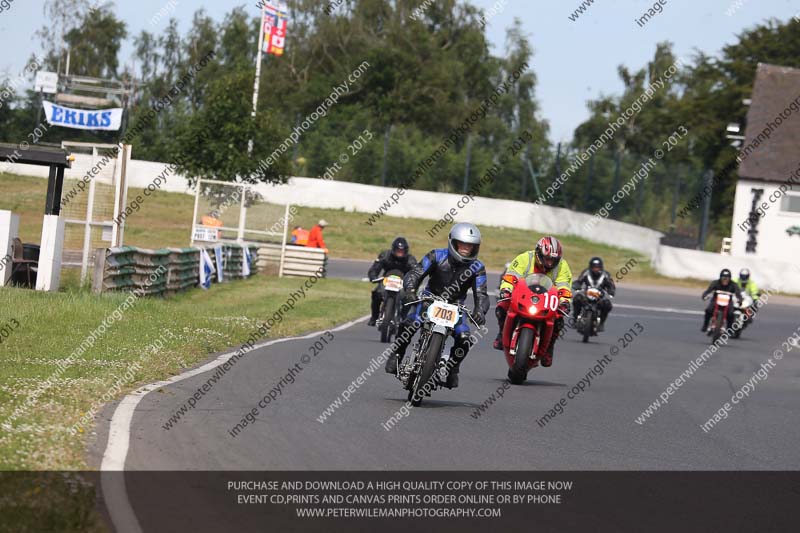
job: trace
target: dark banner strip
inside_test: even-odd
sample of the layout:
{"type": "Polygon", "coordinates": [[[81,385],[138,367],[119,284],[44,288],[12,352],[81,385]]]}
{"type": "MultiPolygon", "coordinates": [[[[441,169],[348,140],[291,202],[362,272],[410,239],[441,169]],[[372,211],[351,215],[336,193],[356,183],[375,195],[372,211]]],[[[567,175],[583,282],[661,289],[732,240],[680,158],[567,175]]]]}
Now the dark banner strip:
{"type": "Polygon", "coordinates": [[[143,532],[178,531],[204,532],[221,531],[288,531],[309,532],[339,530],[359,532],[388,531],[485,531],[497,528],[535,528],[539,531],[760,531],[787,531],[796,529],[796,510],[800,501],[800,472],[339,472],[133,472],[102,474],[95,472],[5,472],[0,475],[3,531],[114,531],[114,506],[103,503],[101,484],[124,481],[130,506],[143,532]]]}

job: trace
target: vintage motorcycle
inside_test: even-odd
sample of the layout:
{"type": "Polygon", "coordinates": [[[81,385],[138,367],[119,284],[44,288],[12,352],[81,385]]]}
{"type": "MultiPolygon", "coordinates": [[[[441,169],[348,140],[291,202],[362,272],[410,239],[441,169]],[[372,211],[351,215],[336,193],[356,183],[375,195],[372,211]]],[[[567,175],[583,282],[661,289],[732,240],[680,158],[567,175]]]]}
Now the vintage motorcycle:
{"type": "Polygon", "coordinates": [[[478,326],[467,307],[462,304],[451,304],[441,297],[424,291],[418,300],[408,302],[406,306],[422,304],[420,334],[410,357],[406,357],[398,366],[397,376],[408,393],[408,400],[415,407],[420,405],[424,397],[430,396],[433,391],[445,385],[450,368],[455,362],[451,360],[449,352],[444,351],[445,341],[451,335],[459,322],[467,318],[478,326]]]}
{"type": "Polygon", "coordinates": [[[712,343],[717,341],[721,336],[726,319],[728,307],[733,304],[732,299],[734,295],[728,291],[715,290],[711,297],[714,297],[714,306],[709,327],[706,334],[712,337],[712,343]]]}
{"type": "Polygon", "coordinates": [[[391,343],[392,337],[396,335],[403,318],[403,308],[402,304],[403,286],[403,274],[398,270],[393,270],[386,273],[384,276],[371,281],[375,283],[383,283],[380,289],[382,292],[382,302],[379,316],[376,322],[376,326],[380,333],[380,340],[384,343],[391,343]]]}

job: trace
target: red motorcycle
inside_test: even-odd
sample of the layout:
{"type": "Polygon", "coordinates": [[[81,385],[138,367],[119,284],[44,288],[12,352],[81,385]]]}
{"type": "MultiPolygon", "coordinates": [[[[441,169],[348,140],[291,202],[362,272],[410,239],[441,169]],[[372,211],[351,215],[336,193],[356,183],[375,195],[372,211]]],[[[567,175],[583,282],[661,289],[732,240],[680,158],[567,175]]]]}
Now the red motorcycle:
{"type": "Polygon", "coordinates": [[[514,285],[511,296],[500,301],[510,300],[502,336],[505,357],[509,367],[508,378],[512,384],[522,384],[526,379],[530,369],[539,365],[539,361],[546,352],[553,334],[555,321],[559,316],[559,306],[560,298],[571,298],[572,294],[569,288],[556,289],[551,279],[543,274],[532,274],[523,280],[513,274],[505,274],[502,279],[514,285]]]}
{"type": "Polygon", "coordinates": [[[729,292],[717,290],[710,296],[714,298],[714,308],[712,313],[712,317],[710,325],[707,331],[707,335],[712,337],[712,343],[715,343],[721,336],[728,312],[728,307],[732,305],[733,294],[729,292]]]}

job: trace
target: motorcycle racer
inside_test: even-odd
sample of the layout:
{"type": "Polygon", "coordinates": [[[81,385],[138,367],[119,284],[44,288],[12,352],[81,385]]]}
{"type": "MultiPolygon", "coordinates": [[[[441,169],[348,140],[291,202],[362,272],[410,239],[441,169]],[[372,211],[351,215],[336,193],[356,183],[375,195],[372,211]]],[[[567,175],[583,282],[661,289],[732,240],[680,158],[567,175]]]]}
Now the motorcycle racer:
{"type": "MultiPolygon", "coordinates": [[[[528,275],[535,273],[544,274],[551,279],[557,289],[564,289],[565,293],[560,299],[559,307],[562,315],[567,316],[570,312],[571,285],[573,280],[571,270],[568,263],[563,257],[563,247],[557,238],[550,236],[545,236],[538,241],[534,250],[528,251],[518,255],[511,263],[506,272],[524,280],[528,275]]],[[[500,293],[495,311],[498,320],[499,330],[493,345],[494,349],[503,350],[502,341],[502,333],[508,309],[510,295],[513,290],[513,284],[504,280],[500,286],[500,293]]],[[[551,341],[546,354],[542,359],[542,366],[547,367],[551,366],[553,357],[555,343],[563,327],[563,316],[556,321],[551,341]]]]}
{"type": "MultiPolygon", "coordinates": [[[[398,270],[405,275],[417,264],[416,258],[410,254],[410,247],[408,242],[403,236],[398,236],[392,243],[391,248],[380,253],[371,266],[368,272],[368,276],[369,280],[373,280],[379,277],[384,273],[394,270],[398,270]]],[[[375,326],[381,307],[383,296],[383,292],[380,285],[376,285],[371,295],[371,317],[368,323],[369,326],[375,326]]]]}
{"type": "Polygon", "coordinates": [[[751,297],[754,301],[759,299],[761,295],[761,292],[754,280],[750,278],[751,274],[749,269],[744,268],[739,272],[739,277],[733,280],[740,288],[741,290],[745,290],[751,297]]]}
{"type": "Polygon", "coordinates": [[[758,308],[755,304],[761,297],[761,292],[754,280],[751,279],[751,274],[749,268],[742,268],[739,273],[739,277],[733,280],[740,288],[740,289],[749,294],[754,304],[750,306],[751,312],[748,320],[751,324],[753,322],[758,308]]]}
{"type": "MultiPolygon", "coordinates": [[[[423,279],[428,276],[426,291],[445,298],[449,303],[464,303],[468,291],[472,289],[474,300],[473,318],[480,327],[485,323],[485,315],[489,308],[486,270],[482,262],[477,259],[481,242],[480,232],[475,225],[468,223],[457,223],[450,230],[447,248],[434,249],[424,256],[408,273],[404,279],[404,289],[407,301],[413,301],[423,279]]],[[[421,321],[420,316],[424,306],[420,302],[406,317],[399,329],[395,346],[396,352],[390,355],[387,360],[385,369],[387,373],[396,374],[398,364],[403,358],[414,332],[418,329],[421,321]]],[[[471,346],[468,319],[465,314],[453,332],[455,343],[451,349],[450,356],[454,363],[448,374],[446,385],[449,389],[457,387],[460,364],[467,355],[471,346]]]]}
{"type": "MultiPolygon", "coordinates": [[[[708,288],[701,294],[704,301],[708,295],[718,291],[728,292],[736,295],[739,302],[741,302],[742,298],[739,286],[731,280],[731,271],[726,268],[721,271],[718,279],[711,282],[708,288]]],[[[710,320],[714,310],[715,302],[712,297],[705,311],[703,326],[701,329],[702,332],[706,332],[708,328],[710,320]]],[[[733,311],[733,305],[729,305],[727,309],[726,318],[726,325],[729,329],[733,323],[734,312],[733,311]]]]}
{"type": "Polygon", "coordinates": [[[597,328],[598,333],[604,331],[604,325],[609,313],[613,308],[611,300],[615,294],[616,287],[611,274],[605,270],[602,258],[598,257],[593,257],[589,262],[588,268],[584,270],[572,284],[572,288],[575,292],[573,298],[573,317],[578,317],[582,306],[586,301],[586,296],[584,291],[588,288],[594,288],[602,291],[602,296],[598,303],[598,308],[600,312],[600,322],[597,328]]]}

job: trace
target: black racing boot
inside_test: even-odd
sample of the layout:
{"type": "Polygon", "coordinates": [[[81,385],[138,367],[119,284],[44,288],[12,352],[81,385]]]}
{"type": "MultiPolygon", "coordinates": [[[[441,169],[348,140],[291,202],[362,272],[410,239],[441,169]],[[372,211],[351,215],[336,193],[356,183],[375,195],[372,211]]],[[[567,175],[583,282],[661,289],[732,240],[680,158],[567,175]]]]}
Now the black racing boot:
{"type": "Polygon", "coordinates": [[[495,311],[496,316],[498,320],[498,332],[496,337],[493,343],[493,348],[496,350],[504,351],[502,336],[504,329],[505,321],[507,314],[503,309],[498,306],[495,311]]]}
{"type": "Polygon", "coordinates": [[[386,374],[387,373],[395,375],[397,374],[398,363],[403,359],[399,355],[395,354],[391,354],[387,359],[385,367],[386,374]]]}
{"type": "Polygon", "coordinates": [[[371,327],[376,325],[376,322],[380,312],[381,301],[380,296],[377,292],[373,292],[371,300],[371,317],[367,325],[371,327]]]}
{"type": "Polygon", "coordinates": [[[446,381],[445,386],[450,389],[457,388],[459,384],[458,375],[460,363],[456,363],[450,370],[446,381]]]}
{"type": "Polygon", "coordinates": [[[453,362],[448,372],[445,387],[452,389],[457,388],[459,384],[458,373],[459,375],[460,365],[466,356],[463,349],[458,349],[454,347],[451,351],[449,362],[453,362]]]}

